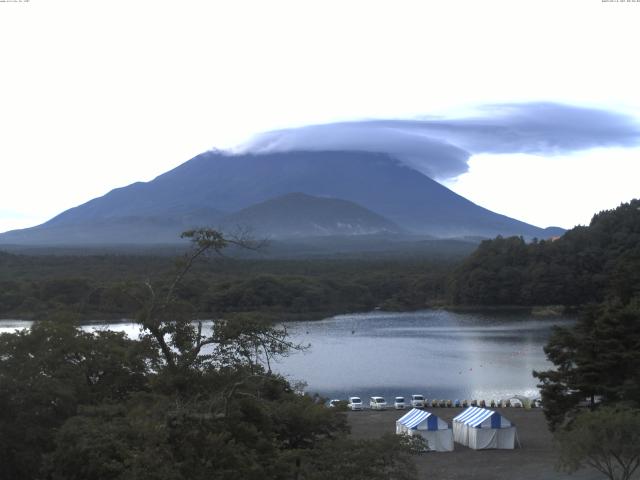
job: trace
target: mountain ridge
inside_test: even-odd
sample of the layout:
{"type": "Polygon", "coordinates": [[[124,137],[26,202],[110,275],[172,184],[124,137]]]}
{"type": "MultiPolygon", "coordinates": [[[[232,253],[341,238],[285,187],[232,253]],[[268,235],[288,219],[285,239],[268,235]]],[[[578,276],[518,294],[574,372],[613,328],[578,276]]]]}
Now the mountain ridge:
{"type": "Polygon", "coordinates": [[[256,235],[267,235],[274,238],[286,238],[346,235],[367,235],[385,233],[391,234],[403,232],[400,227],[380,215],[353,202],[340,199],[314,196],[298,192],[292,192],[250,206],[224,217],[221,221],[222,230],[227,230],[237,226],[250,228],[256,235]]]}
{"type": "Polygon", "coordinates": [[[442,238],[472,236],[488,237],[517,235],[544,238],[562,233],[561,229],[546,230],[490,211],[471,202],[417,171],[406,166],[388,154],[344,151],[317,152],[299,151],[258,155],[252,154],[234,155],[210,150],[147,182],[139,182],[120,188],[61,213],[39,226],[0,234],[0,243],[128,243],[163,242],[176,237],[181,229],[197,226],[219,224],[224,217],[277,197],[297,192],[316,197],[337,199],[354,203],[388,220],[408,232],[442,238]]]}

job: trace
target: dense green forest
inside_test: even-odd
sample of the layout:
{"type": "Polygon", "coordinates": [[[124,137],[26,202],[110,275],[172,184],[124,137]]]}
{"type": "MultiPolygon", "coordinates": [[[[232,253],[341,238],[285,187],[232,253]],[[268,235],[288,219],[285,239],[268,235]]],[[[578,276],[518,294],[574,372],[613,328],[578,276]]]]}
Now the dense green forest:
{"type": "Polygon", "coordinates": [[[559,305],[576,306],[600,302],[610,296],[616,296],[626,301],[640,292],[640,200],[634,200],[613,210],[600,212],[594,216],[589,226],[579,226],[567,232],[556,240],[543,240],[526,243],[521,237],[499,238],[482,242],[476,251],[461,264],[454,272],[448,293],[453,303],[471,305],[559,305]]]}
{"type": "MultiPolygon", "coordinates": [[[[194,266],[192,275],[182,283],[177,293],[181,300],[189,301],[199,314],[211,316],[227,312],[258,311],[286,317],[293,314],[297,318],[314,318],[336,313],[371,310],[376,307],[391,309],[414,309],[445,302],[447,276],[458,257],[439,259],[421,257],[413,258],[393,258],[380,260],[347,258],[339,259],[264,260],[218,257],[194,266]]],[[[40,317],[56,310],[72,311],[84,317],[97,318],[131,316],[137,307],[129,288],[150,279],[167,279],[176,260],[165,256],[121,255],[25,255],[0,253],[0,317],[40,317]]]]}

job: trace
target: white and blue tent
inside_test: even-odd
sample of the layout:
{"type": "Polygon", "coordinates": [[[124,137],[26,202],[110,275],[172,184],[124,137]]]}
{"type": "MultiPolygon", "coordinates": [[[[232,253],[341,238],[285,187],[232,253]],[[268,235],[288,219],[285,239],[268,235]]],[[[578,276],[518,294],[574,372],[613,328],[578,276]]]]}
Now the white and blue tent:
{"type": "Polygon", "coordinates": [[[453,430],[454,440],[459,443],[475,450],[482,449],[514,449],[517,436],[516,428],[509,420],[502,416],[499,412],[478,407],[469,407],[453,419],[453,430]]]}
{"type": "Polygon", "coordinates": [[[423,437],[427,442],[429,450],[440,451],[453,451],[453,432],[446,422],[430,412],[414,408],[400,418],[396,422],[396,434],[419,435],[423,437]]]}

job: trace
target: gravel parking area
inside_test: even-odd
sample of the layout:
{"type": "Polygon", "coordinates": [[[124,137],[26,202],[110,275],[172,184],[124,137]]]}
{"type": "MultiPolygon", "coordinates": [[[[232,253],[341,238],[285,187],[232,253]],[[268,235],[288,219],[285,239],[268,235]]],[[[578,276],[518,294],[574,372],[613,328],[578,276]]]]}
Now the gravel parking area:
{"type": "MultiPolygon", "coordinates": [[[[540,409],[529,410],[518,408],[496,409],[516,425],[519,439],[522,447],[514,450],[484,450],[476,451],[455,443],[454,452],[431,452],[415,456],[420,479],[449,480],[489,480],[518,478],[522,480],[600,480],[604,477],[596,471],[587,470],[571,475],[555,471],[556,458],[552,436],[547,428],[543,413],[540,409]]],[[[382,435],[395,432],[395,421],[407,412],[394,410],[380,411],[363,410],[365,411],[347,413],[353,438],[374,438],[382,435]]],[[[463,410],[454,408],[427,408],[432,412],[451,424],[452,419],[463,410]]]]}

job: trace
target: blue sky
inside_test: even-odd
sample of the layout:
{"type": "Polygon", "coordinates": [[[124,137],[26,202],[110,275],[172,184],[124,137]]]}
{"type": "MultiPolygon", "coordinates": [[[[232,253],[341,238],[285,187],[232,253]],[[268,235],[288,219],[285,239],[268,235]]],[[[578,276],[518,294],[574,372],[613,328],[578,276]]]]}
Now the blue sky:
{"type": "MultiPolygon", "coordinates": [[[[0,33],[3,74],[0,78],[0,156],[3,177],[0,192],[0,231],[39,224],[61,211],[134,181],[147,181],[207,149],[244,146],[262,132],[338,122],[383,120],[404,121],[427,118],[470,119],[488,105],[555,104],[620,115],[632,123],[640,119],[640,75],[636,66],[640,3],[616,3],[597,0],[460,0],[455,2],[407,1],[305,1],[235,2],[173,1],[104,2],[31,0],[27,3],[0,3],[0,33]]],[[[470,153],[462,168],[441,158],[441,167],[451,171],[439,180],[458,193],[487,208],[541,226],[586,224],[593,213],[639,196],[640,149],[632,143],[585,142],[580,148],[503,150],[478,146],[478,142],[444,139],[470,153]]],[[[565,121],[567,130],[581,124],[582,115],[565,121]]],[[[589,132],[595,136],[609,125],[604,121],[589,132]]]]}

